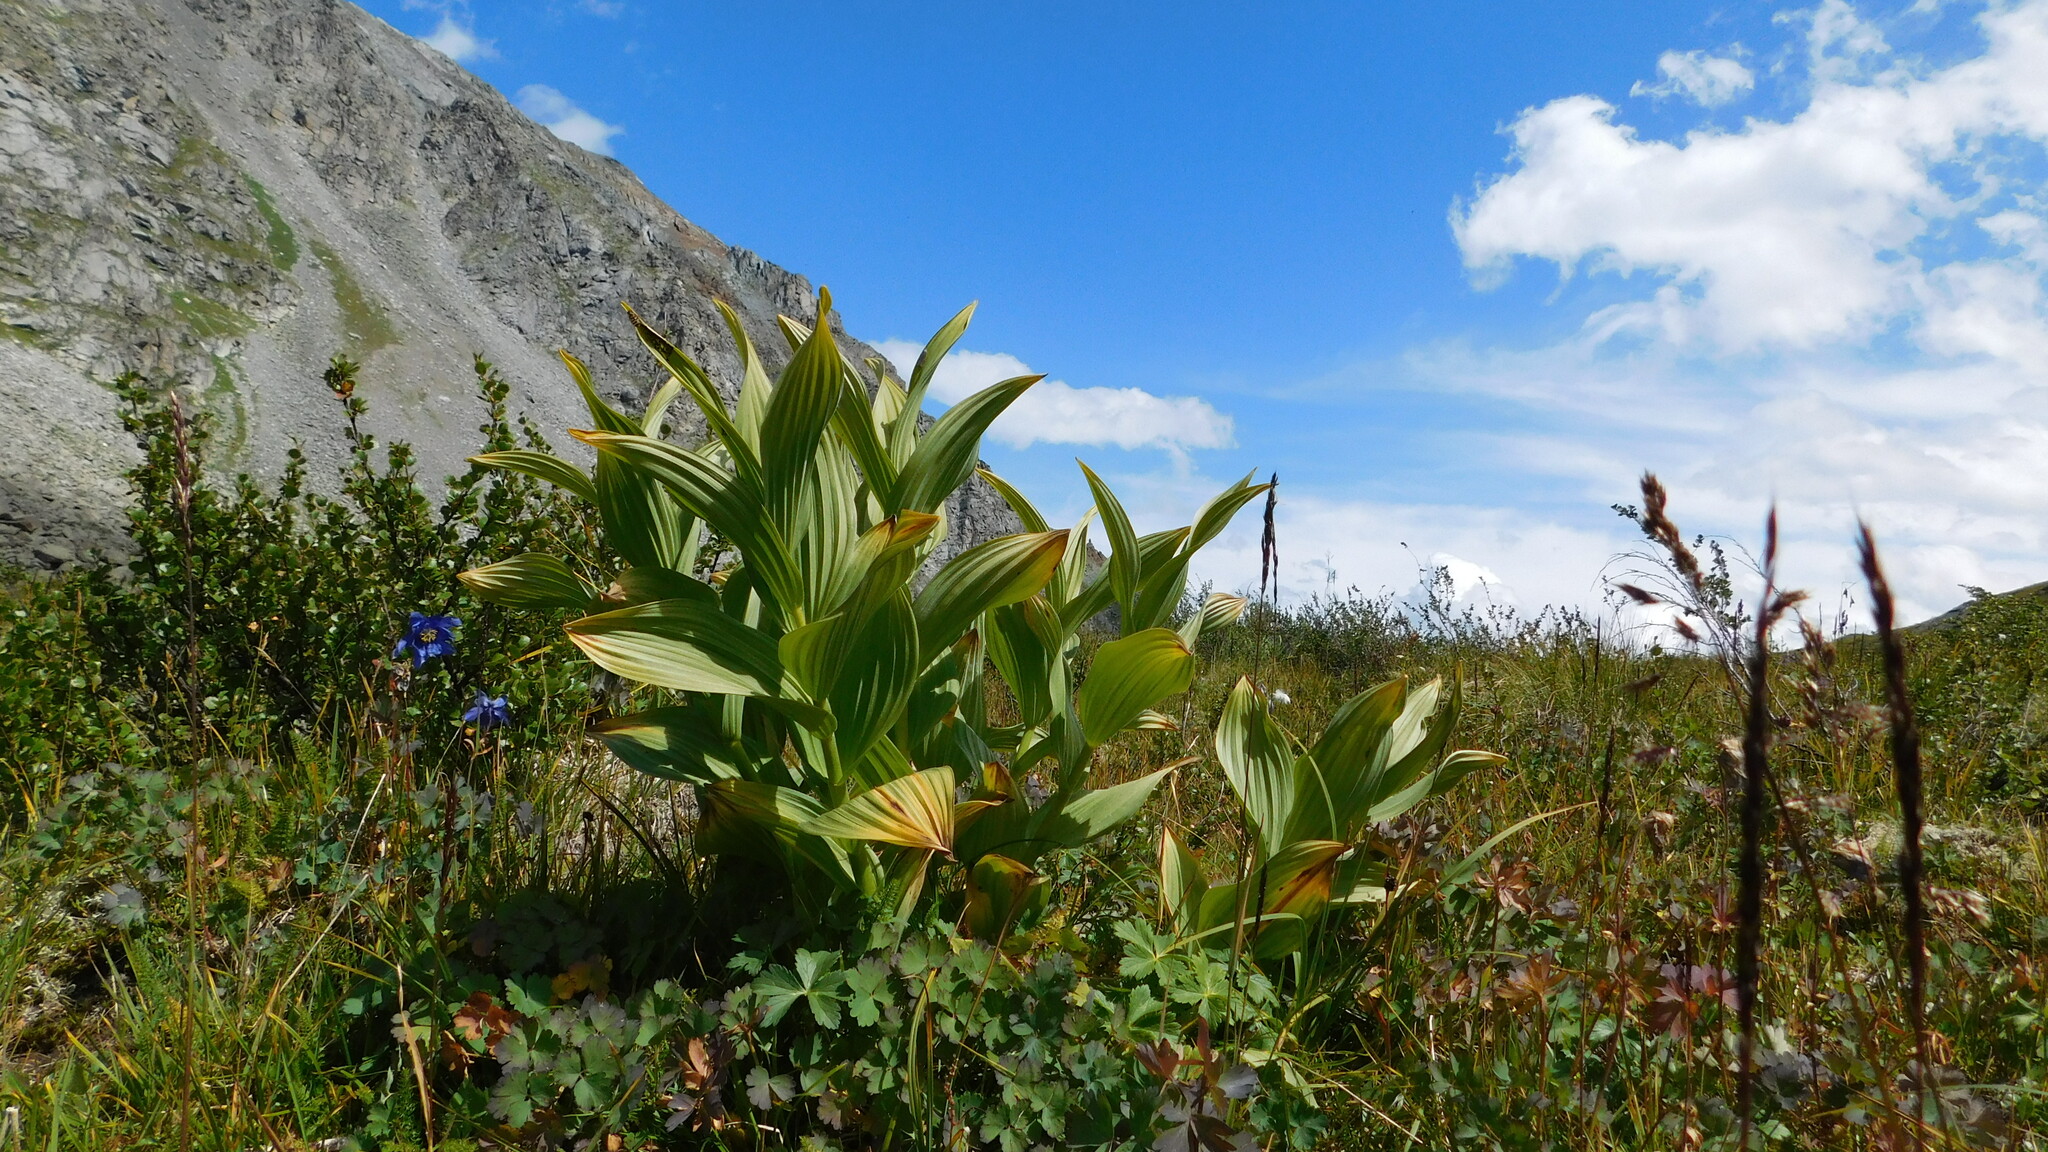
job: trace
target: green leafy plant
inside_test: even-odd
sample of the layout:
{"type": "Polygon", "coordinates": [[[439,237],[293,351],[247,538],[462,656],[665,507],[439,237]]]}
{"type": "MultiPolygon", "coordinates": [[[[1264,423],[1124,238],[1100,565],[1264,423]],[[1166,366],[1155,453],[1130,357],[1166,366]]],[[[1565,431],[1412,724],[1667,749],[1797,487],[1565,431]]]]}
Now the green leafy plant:
{"type": "Polygon", "coordinates": [[[1311,927],[1329,908],[1384,903],[1389,897],[1386,855],[1376,850],[1373,826],[1396,819],[1480,768],[1506,762],[1498,753],[1447,749],[1460,710],[1456,685],[1440,709],[1440,680],[1413,689],[1404,677],[1358,694],[1338,709],[1314,745],[1304,744],[1272,717],[1266,697],[1247,676],[1236,682],[1217,726],[1216,753],[1228,782],[1242,804],[1249,844],[1243,876],[1212,883],[1198,857],[1169,829],[1162,834],[1160,881],[1163,914],[1191,941],[1211,942],[1227,931],[1263,960],[1302,952],[1311,927]]]}
{"type": "Polygon", "coordinates": [[[1153,707],[1189,687],[1199,629],[1234,618],[1244,602],[1217,596],[1177,630],[1166,627],[1183,600],[1190,558],[1262,489],[1242,480],[1211,502],[1189,527],[1138,539],[1109,489],[1088,473],[1113,552],[1090,580],[1085,528],[1055,531],[1016,491],[991,476],[1027,531],[977,544],[940,566],[918,590],[913,581],[945,534],[944,501],[974,474],[982,432],[1039,377],[1011,378],[963,400],[925,428],[920,410],[934,370],[969,322],[971,308],[957,315],[928,342],[905,389],[874,363],[874,390],[842,356],[826,323],[811,329],[783,317],[793,357],[773,383],[735,314],[725,313],[745,372],[733,412],[695,361],[634,316],[639,336],[671,376],[637,419],[605,403],[578,362],[565,356],[596,427],[572,433],[599,453],[593,472],[531,449],[486,453],[477,463],[543,479],[595,505],[607,549],[627,566],[586,579],[598,559],[526,554],[461,574],[476,595],[499,604],[581,611],[565,631],[595,665],[630,682],[674,694],[659,706],[600,722],[596,732],[628,765],[699,789],[699,850],[780,864],[796,903],[815,920],[845,897],[866,901],[899,924],[919,906],[935,861],[960,864],[970,929],[999,936],[1029,913],[1040,878],[1030,865],[1046,851],[1083,845],[1132,818],[1172,766],[1108,787],[1092,786],[1093,751],[1126,730],[1170,724],[1153,707]],[[701,411],[710,439],[693,449],[658,438],[668,405],[686,395],[701,411]],[[1020,703],[1021,723],[992,726],[984,704],[984,664],[992,663],[1020,703]],[[1100,647],[1084,680],[1080,629],[1114,604],[1123,634],[1100,647]],[[731,544],[735,560],[713,570],[697,564],[707,532],[731,544]],[[1044,802],[1032,803],[1023,778],[1034,771],[1052,779],[1044,802]]]}

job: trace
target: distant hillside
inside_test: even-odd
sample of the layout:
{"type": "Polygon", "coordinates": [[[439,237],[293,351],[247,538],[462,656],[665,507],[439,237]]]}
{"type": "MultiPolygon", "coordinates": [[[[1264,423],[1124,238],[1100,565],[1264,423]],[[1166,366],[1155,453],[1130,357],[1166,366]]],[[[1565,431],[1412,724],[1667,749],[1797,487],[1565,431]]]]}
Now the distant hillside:
{"type": "MultiPolygon", "coordinates": [[[[1925,632],[1939,632],[1951,629],[1961,624],[1967,611],[1980,601],[1973,598],[1940,615],[1910,627],[1906,631],[1925,632]]],[[[1995,600],[2014,601],[2030,598],[2048,598],[2048,580],[2004,593],[1994,594],[1989,598],[1995,600]]]]}
{"type": "MultiPolygon", "coordinates": [[[[302,438],[325,473],[341,416],[319,377],[335,351],[360,359],[376,433],[413,439],[430,475],[456,470],[482,414],[469,392],[472,353],[494,360],[514,383],[514,402],[551,432],[585,419],[553,350],[563,346],[587,361],[613,397],[636,405],[655,378],[618,305],[625,300],[679,341],[735,395],[738,371],[713,299],[734,305],[766,356],[786,356],[775,314],[813,320],[809,282],[699,229],[651,195],[624,166],[557,139],[451,61],[351,5],[333,0],[5,0],[0,12],[0,416],[11,446],[0,458],[0,558],[51,569],[92,548],[119,548],[122,470],[135,459],[104,382],[126,369],[192,381],[220,419],[226,467],[275,473],[293,437],[302,438]]],[[[954,499],[952,546],[1010,528],[1007,510],[979,484],[954,499]]]]}

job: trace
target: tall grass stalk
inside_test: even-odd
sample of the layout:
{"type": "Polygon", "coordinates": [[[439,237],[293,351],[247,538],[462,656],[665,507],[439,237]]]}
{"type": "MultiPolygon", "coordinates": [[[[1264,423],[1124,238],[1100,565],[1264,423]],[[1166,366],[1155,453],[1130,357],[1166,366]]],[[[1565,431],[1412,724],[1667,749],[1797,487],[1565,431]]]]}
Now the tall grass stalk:
{"type": "Polygon", "coordinates": [[[1925,1017],[1927,973],[1927,913],[1923,889],[1923,787],[1920,736],[1907,684],[1905,651],[1896,626],[1894,599],[1880,561],[1874,537],[1867,524],[1859,524],[1859,560],[1871,593],[1883,663],[1895,781],[1901,820],[1901,843],[1897,867],[1904,903],[1904,931],[1909,972],[1908,1013],[1914,1040],[1917,1065],[1913,1080],[1917,1092],[1912,1125],[1914,1147],[1924,1146],[1924,1114],[1929,1082],[1934,1076],[1925,1017]]]}
{"type": "Polygon", "coordinates": [[[1749,1148],[1753,1116],[1755,1068],[1756,1007],[1764,882],[1761,853],[1771,720],[1769,697],[1770,640],[1772,630],[1792,599],[1780,595],[1776,590],[1777,516],[1774,507],[1766,518],[1762,590],[1749,656],[1748,683],[1743,744],[1743,789],[1741,809],[1741,841],[1738,874],[1738,1009],[1741,1033],[1738,1057],[1738,1111],[1741,1149],[1749,1148]]]}

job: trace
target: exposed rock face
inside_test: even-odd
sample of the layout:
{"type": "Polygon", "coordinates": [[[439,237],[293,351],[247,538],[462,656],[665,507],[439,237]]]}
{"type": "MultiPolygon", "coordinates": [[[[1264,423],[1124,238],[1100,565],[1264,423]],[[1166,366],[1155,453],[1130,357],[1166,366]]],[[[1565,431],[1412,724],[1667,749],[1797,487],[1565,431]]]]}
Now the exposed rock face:
{"type": "MultiPolygon", "coordinates": [[[[636,410],[657,375],[618,306],[628,301],[736,394],[739,368],[713,300],[732,304],[773,369],[788,356],[775,314],[814,322],[814,294],[805,279],[718,240],[655,199],[622,165],[557,139],[448,59],[340,0],[3,0],[0,16],[0,444],[0,560],[53,569],[97,549],[120,552],[122,471],[136,459],[106,382],[125,370],[189,383],[218,416],[224,469],[274,473],[294,438],[303,440],[319,476],[339,455],[341,414],[319,377],[337,351],[363,362],[361,394],[372,402],[372,430],[413,441],[430,476],[458,469],[483,413],[470,391],[472,354],[495,361],[514,386],[514,404],[548,431],[587,422],[554,348],[581,356],[613,399],[636,410]]],[[[948,552],[1016,526],[1006,507],[977,482],[949,504],[948,552]]],[[[857,362],[875,353],[850,338],[842,344],[857,362]]]]}

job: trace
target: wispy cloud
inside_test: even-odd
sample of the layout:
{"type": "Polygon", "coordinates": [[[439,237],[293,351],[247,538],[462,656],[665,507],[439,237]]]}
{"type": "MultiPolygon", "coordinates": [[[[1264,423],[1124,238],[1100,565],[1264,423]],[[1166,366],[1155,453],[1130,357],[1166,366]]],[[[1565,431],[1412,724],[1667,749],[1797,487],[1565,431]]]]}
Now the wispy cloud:
{"type": "MultiPolygon", "coordinates": [[[[1129,450],[1152,447],[1183,455],[1187,450],[1225,448],[1235,443],[1233,419],[1199,398],[1162,396],[1136,388],[1076,387],[1060,380],[1046,379],[1033,386],[1001,416],[991,430],[992,438],[1013,448],[1026,448],[1035,443],[1112,446],[1129,450]]],[[[1011,354],[960,350],[949,353],[933,376],[931,397],[950,405],[1004,379],[1033,374],[1029,366],[1011,354]]],[[[894,338],[876,346],[906,378],[923,346],[894,338]]]]}
{"type": "Polygon", "coordinates": [[[1657,63],[1660,78],[1656,83],[1636,82],[1629,95],[1659,98],[1680,96],[1709,108],[1726,104],[1754,88],[1754,74],[1744,65],[1734,58],[1711,56],[1701,50],[1687,52],[1667,51],[1660,56],[1657,63]]]}
{"type": "Polygon", "coordinates": [[[519,89],[515,102],[521,111],[561,139],[600,155],[612,156],[611,138],[624,133],[623,127],[608,123],[583,109],[558,90],[547,85],[531,84],[519,89]]]}
{"type": "Polygon", "coordinates": [[[434,31],[419,38],[422,42],[458,63],[468,63],[475,60],[495,58],[497,54],[494,41],[478,38],[473,23],[465,19],[458,19],[455,13],[444,11],[434,31]]]}

